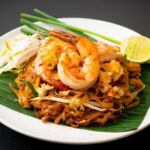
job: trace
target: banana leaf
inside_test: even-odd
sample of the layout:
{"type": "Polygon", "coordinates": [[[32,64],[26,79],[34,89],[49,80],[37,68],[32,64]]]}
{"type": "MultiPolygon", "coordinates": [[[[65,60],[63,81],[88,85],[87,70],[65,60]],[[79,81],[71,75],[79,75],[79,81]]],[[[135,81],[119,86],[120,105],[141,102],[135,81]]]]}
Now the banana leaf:
{"type": "MultiPolygon", "coordinates": [[[[108,123],[103,127],[98,126],[94,126],[82,127],[82,129],[92,130],[94,131],[113,132],[121,132],[128,131],[132,130],[137,129],[143,120],[149,108],[150,104],[150,67],[148,64],[144,64],[143,66],[142,64],[142,79],[146,86],[145,88],[139,95],[141,102],[138,106],[134,108],[129,110],[125,110],[125,116],[121,116],[115,123],[110,122],[108,123]]],[[[18,102],[16,100],[17,98],[15,94],[10,90],[9,86],[10,82],[12,84],[14,84],[14,80],[16,76],[16,75],[10,72],[7,72],[0,75],[0,104],[5,106],[11,109],[29,116],[35,117],[35,112],[31,109],[25,109],[19,106],[18,102]]]]}

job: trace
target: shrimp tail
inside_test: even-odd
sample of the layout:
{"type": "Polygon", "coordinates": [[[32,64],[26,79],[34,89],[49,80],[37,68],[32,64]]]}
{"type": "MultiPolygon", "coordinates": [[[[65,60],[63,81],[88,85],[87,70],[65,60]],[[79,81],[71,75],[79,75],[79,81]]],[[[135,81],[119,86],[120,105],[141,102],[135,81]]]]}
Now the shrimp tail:
{"type": "Polygon", "coordinates": [[[65,42],[69,43],[74,45],[75,44],[78,42],[78,38],[79,36],[75,34],[69,33],[64,31],[56,30],[51,30],[53,31],[49,31],[49,34],[64,41],[65,42]]]}

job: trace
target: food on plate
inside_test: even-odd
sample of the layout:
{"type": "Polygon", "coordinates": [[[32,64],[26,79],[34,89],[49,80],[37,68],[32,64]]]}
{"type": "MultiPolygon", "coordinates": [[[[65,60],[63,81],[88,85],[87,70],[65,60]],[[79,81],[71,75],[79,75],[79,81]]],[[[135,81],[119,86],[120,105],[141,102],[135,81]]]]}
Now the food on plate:
{"type": "MultiPolygon", "coordinates": [[[[36,117],[42,119],[43,122],[51,121],[57,124],[63,122],[73,127],[88,126],[94,124],[101,126],[105,125],[109,121],[115,122],[122,114],[124,109],[129,109],[135,107],[141,102],[137,94],[144,89],[144,84],[140,78],[141,76],[141,68],[140,64],[127,60],[125,55],[121,53],[120,47],[109,45],[100,41],[94,42],[83,36],[59,30],[49,30],[50,37],[43,37],[40,33],[30,36],[25,36],[26,39],[34,39],[34,43],[27,42],[18,55],[13,55],[14,59],[12,61],[16,58],[19,60],[25,59],[20,63],[13,63],[11,68],[5,68],[4,71],[9,69],[14,70],[14,68],[18,71],[15,81],[17,85],[18,89],[16,89],[12,86],[10,86],[11,90],[17,95],[20,106],[26,109],[34,109],[36,112],[36,117]],[[27,51],[31,51],[30,55],[23,55],[27,51]],[[31,45],[34,45],[33,49],[31,49],[31,45]],[[17,68],[21,68],[19,72],[17,68]]],[[[11,52],[16,52],[13,47],[11,52]]],[[[8,64],[9,64],[9,61],[4,61],[8,64]]]]}

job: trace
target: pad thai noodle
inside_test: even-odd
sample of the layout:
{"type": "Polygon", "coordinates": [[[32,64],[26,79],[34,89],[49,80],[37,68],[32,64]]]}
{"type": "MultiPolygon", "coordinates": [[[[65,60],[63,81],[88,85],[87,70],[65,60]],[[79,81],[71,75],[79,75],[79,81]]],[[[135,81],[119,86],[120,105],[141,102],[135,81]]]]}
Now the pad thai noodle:
{"type": "MultiPolygon", "coordinates": [[[[41,119],[43,122],[47,122],[51,121],[57,124],[63,122],[73,127],[88,126],[94,124],[100,126],[104,125],[110,121],[114,122],[123,114],[123,110],[135,107],[141,102],[137,95],[144,87],[144,85],[140,78],[141,76],[141,69],[140,64],[128,61],[127,61],[125,56],[121,54],[121,49],[117,46],[112,46],[99,41],[100,42],[93,42],[86,38],[86,37],[58,30],[49,30],[50,37],[47,38],[35,36],[37,44],[32,44],[32,47],[25,49],[30,53],[34,50],[34,54],[25,61],[22,65],[22,69],[18,74],[15,80],[18,90],[11,86],[11,90],[17,95],[20,106],[26,109],[34,109],[36,113],[36,117],[41,119]]],[[[28,54],[23,56],[25,57],[30,56],[28,54]]]]}

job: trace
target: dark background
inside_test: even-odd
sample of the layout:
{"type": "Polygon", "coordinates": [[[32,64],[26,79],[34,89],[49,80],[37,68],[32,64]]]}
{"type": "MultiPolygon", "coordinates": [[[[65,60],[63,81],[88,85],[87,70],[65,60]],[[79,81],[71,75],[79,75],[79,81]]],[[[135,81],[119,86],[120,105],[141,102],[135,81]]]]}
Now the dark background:
{"type": "MultiPolygon", "coordinates": [[[[19,12],[26,12],[31,13],[32,9],[36,7],[43,10],[56,17],[77,17],[92,18],[99,19],[116,23],[125,26],[134,30],[142,34],[150,37],[150,1],[148,0],[89,0],[0,0],[0,35],[1,35],[16,27],[20,26],[19,21],[19,12]]],[[[0,124],[0,150],[35,150],[47,148],[48,146],[50,150],[54,145],[56,149],[60,145],[52,143],[45,142],[30,138],[15,132],[0,124]]],[[[99,149],[110,147],[130,148],[132,146],[136,147],[143,146],[143,149],[148,149],[149,144],[150,140],[150,126],[144,130],[132,136],[119,140],[112,142],[102,144],[98,144],[99,149]]],[[[97,145],[92,145],[87,147],[94,149],[97,145]]],[[[71,149],[77,149],[79,146],[72,146],[71,149]]],[[[67,147],[67,145],[62,145],[61,144],[61,149],[67,147]]]]}

